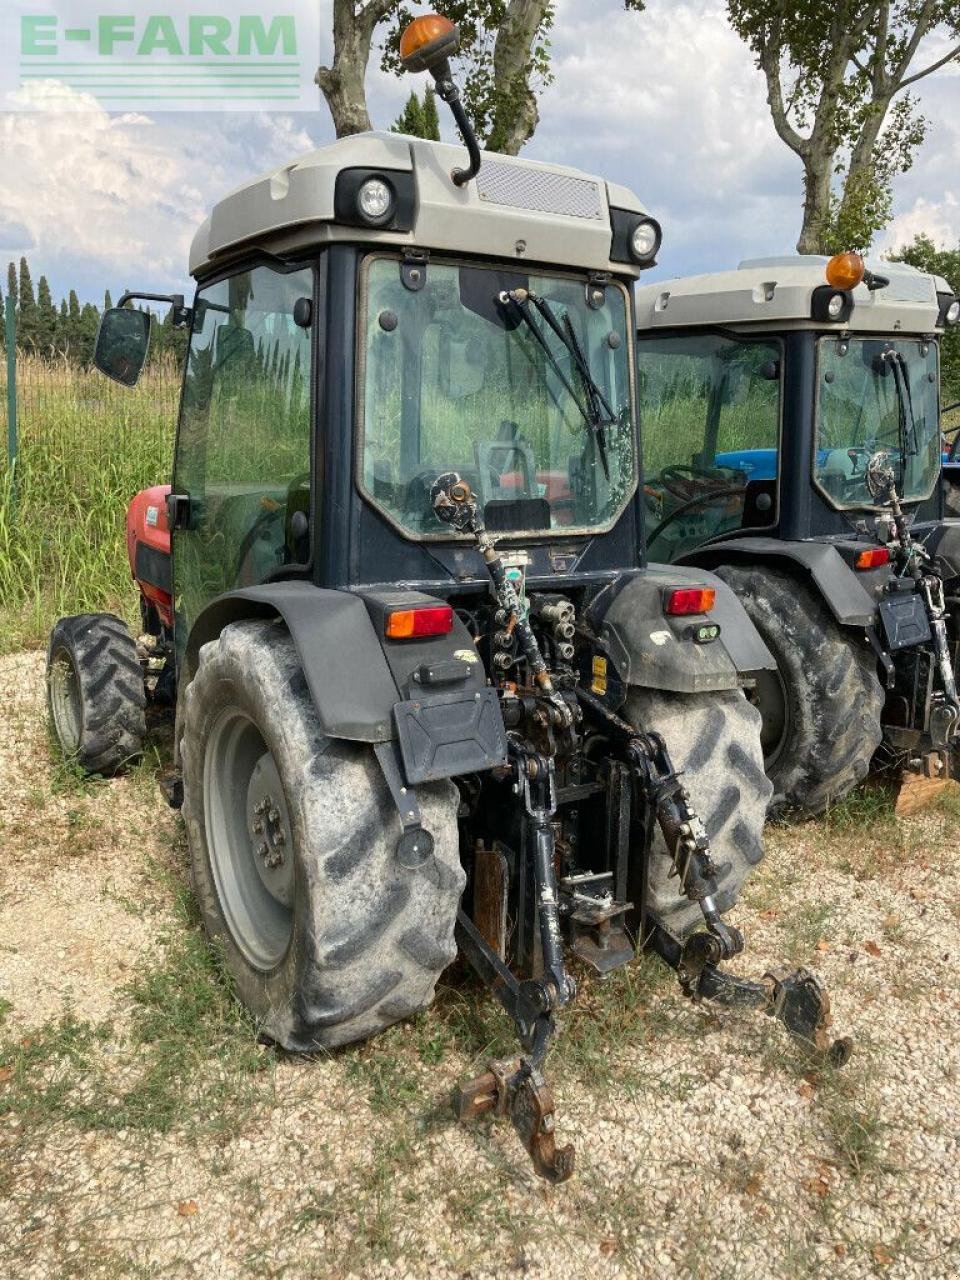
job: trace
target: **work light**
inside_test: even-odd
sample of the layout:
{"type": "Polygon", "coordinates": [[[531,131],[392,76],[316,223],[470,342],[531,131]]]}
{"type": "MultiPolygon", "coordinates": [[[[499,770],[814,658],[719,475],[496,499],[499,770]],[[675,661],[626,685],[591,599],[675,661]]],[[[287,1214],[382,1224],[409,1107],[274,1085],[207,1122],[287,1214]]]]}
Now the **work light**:
{"type": "Polygon", "coordinates": [[[843,293],[837,292],[831,296],[827,305],[827,312],[829,317],[835,320],[840,319],[844,311],[845,305],[847,300],[843,293]]]}
{"type": "Polygon", "coordinates": [[[660,245],[661,233],[657,224],[649,220],[645,220],[638,223],[631,234],[630,243],[630,249],[633,256],[638,262],[644,262],[654,257],[660,245]]]}
{"type": "Polygon", "coordinates": [[[360,186],[357,197],[359,211],[367,222],[377,224],[387,221],[393,213],[394,203],[394,193],[389,184],[380,177],[370,177],[360,186]]]}
{"type": "Polygon", "coordinates": [[[956,325],[960,320],[960,300],[954,299],[952,303],[947,308],[945,317],[947,325],[956,325]]]}

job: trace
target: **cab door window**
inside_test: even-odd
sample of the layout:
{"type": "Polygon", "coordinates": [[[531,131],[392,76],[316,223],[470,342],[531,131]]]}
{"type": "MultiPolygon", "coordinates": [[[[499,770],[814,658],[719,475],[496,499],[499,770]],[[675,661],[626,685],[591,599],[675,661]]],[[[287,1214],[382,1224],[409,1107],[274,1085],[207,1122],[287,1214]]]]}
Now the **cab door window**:
{"type": "Polygon", "coordinates": [[[645,520],[650,558],[671,561],[714,537],[739,529],[767,527],[776,521],[780,419],[781,347],[777,341],[742,341],[712,332],[640,339],[638,346],[643,443],[645,520]]]}
{"type": "Polygon", "coordinates": [[[231,589],[261,583],[289,565],[305,564],[310,560],[311,498],[311,332],[295,323],[294,310],[299,298],[313,299],[315,274],[310,269],[288,274],[258,267],[211,286],[198,294],[184,387],[174,480],[175,491],[189,496],[189,522],[174,538],[174,574],[181,635],[185,637],[197,614],[212,598],[231,589]]]}

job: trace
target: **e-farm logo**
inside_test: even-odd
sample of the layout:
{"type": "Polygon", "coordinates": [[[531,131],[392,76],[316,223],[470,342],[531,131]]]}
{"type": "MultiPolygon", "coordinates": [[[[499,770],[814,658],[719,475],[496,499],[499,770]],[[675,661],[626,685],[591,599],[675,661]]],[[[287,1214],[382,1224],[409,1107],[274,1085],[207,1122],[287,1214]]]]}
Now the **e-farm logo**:
{"type": "Polygon", "coordinates": [[[264,0],[257,4],[204,3],[199,0],[162,0],[158,3],[123,0],[14,0],[7,20],[17,23],[0,56],[0,108],[15,110],[98,104],[109,110],[315,110],[318,100],[313,78],[319,58],[319,5],[316,0],[264,0]]]}

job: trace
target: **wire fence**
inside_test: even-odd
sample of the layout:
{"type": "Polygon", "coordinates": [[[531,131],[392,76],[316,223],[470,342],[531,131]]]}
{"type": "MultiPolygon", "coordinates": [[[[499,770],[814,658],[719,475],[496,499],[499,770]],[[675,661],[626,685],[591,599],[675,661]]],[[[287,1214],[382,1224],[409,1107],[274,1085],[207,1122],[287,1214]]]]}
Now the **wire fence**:
{"type": "MultiPolygon", "coordinates": [[[[18,352],[16,362],[16,439],[13,465],[6,449],[0,459],[0,650],[42,641],[53,618],[62,613],[107,609],[127,614],[134,602],[124,543],[124,514],[131,496],[145,486],[169,479],[181,370],[171,354],[151,361],[136,389],[126,389],[107,380],[91,366],[18,352]]],[[[0,404],[8,403],[6,358],[0,361],[0,404]]]]}

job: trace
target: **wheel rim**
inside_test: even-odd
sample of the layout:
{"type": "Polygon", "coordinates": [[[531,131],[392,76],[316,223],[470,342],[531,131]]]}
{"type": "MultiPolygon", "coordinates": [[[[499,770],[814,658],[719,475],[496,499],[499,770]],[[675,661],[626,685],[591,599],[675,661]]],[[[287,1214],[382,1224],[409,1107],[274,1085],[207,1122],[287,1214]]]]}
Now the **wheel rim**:
{"type": "Polygon", "coordinates": [[[233,940],[250,964],[263,972],[276,968],[288,949],[292,935],[295,874],[291,823],[278,768],[255,723],[237,708],[228,708],[219,715],[210,732],[204,761],[203,782],[206,839],[211,868],[223,915],[233,940]]]}
{"type": "Polygon", "coordinates": [[[71,656],[65,648],[59,648],[52,655],[49,674],[50,705],[56,734],[66,756],[75,755],[79,748],[82,731],[83,715],[79,676],[71,656]]]}
{"type": "Polygon", "coordinates": [[[761,739],[765,768],[768,773],[776,764],[790,735],[791,717],[786,688],[778,667],[775,671],[760,671],[751,698],[762,716],[761,739]]]}

